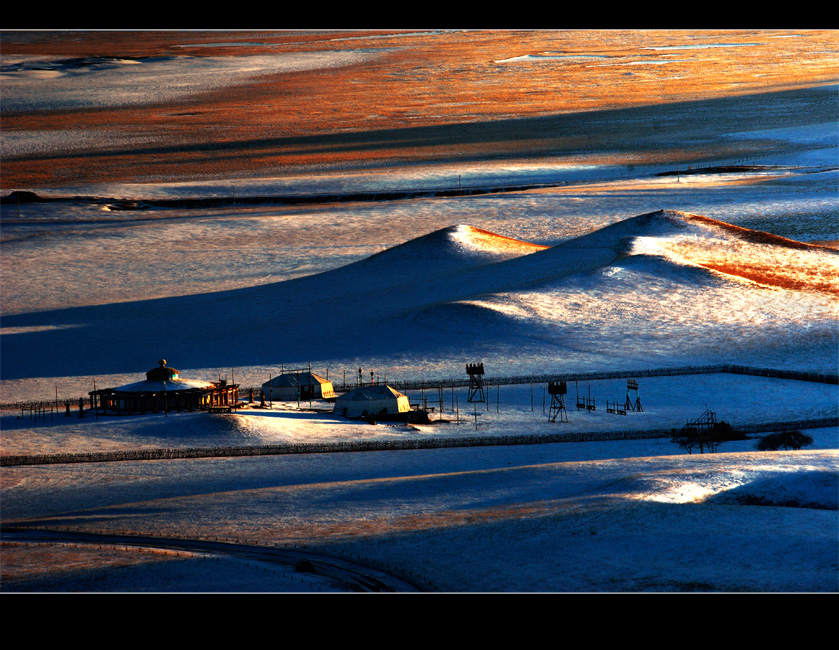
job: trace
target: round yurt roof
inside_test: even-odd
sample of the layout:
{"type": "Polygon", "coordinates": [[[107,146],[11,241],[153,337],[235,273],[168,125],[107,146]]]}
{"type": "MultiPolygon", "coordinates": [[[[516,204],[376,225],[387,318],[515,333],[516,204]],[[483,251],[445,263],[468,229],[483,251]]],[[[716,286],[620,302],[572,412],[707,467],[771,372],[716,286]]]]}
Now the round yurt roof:
{"type": "Polygon", "coordinates": [[[112,389],[116,392],[158,392],[197,389],[208,389],[213,386],[211,383],[191,380],[186,380],[175,379],[171,380],[148,380],[132,383],[112,389]]]}
{"type": "Polygon", "coordinates": [[[147,380],[151,381],[170,380],[179,376],[179,371],[173,368],[166,366],[166,359],[161,359],[158,363],[158,367],[153,368],[146,373],[147,380]]]}
{"type": "Polygon", "coordinates": [[[181,379],[178,370],[166,366],[166,359],[160,359],[157,367],[153,368],[146,373],[147,380],[128,384],[112,389],[117,392],[155,392],[211,388],[213,384],[201,381],[181,379]]]}

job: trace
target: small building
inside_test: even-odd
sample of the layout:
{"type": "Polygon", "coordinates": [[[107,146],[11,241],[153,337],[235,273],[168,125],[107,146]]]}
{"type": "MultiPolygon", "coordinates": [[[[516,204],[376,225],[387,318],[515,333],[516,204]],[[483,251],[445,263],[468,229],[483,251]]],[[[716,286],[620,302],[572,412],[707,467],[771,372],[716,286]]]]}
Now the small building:
{"type": "Polygon", "coordinates": [[[233,409],[238,403],[238,384],[228,384],[224,379],[217,382],[208,382],[181,379],[179,371],[166,365],[166,359],[161,359],[157,366],[146,373],[146,380],[118,387],[95,390],[90,393],[91,408],[100,410],[104,413],[122,414],[224,409],[233,409]]]}
{"type": "Polygon", "coordinates": [[[411,407],[407,396],[388,386],[382,384],[358,387],[341,396],[336,399],[333,413],[350,418],[383,415],[391,415],[411,412],[411,407]]]}
{"type": "Polygon", "coordinates": [[[336,397],[332,383],[326,379],[310,372],[291,372],[282,374],[262,384],[262,391],[268,400],[289,401],[316,399],[330,399],[336,397]]]}

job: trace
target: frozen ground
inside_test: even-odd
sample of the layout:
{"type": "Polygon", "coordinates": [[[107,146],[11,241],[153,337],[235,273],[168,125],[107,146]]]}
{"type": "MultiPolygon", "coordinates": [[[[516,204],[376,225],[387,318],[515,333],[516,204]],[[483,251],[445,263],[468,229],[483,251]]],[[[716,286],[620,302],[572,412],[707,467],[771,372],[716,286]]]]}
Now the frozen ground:
{"type": "MultiPolygon", "coordinates": [[[[22,516],[27,526],[118,534],[143,534],[306,549],[313,558],[326,553],[352,558],[409,578],[425,590],[459,592],[567,592],[688,591],[835,592],[837,588],[837,480],[836,429],[811,431],[822,450],[763,453],[733,448],[722,454],[674,455],[670,441],[578,443],[402,452],[374,452],[262,458],[71,465],[4,469],[4,520],[7,526],[22,516]]],[[[61,544],[18,547],[4,544],[4,591],[328,591],[335,588],[314,576],[262,562],[244,563],[222,553],[165,556],[165,544],[152,556],[118,542],[96,546],[61,544]]]]}
{"type": "MultiPolygon", "coordinates": [[[[837,255],[838,226],[836,112],[811,113],[812,105],[835,103],[836,85],[802,92],[788,122],[770,117],[746,132],[733,117],[693,136],[721,154],[702,163],[768,165],[738,174],[698,173],[657,176],[677,164],[627,162],[610,150],[585,150],[571,156],[364,166],[214,178],[188,178],[36,188],[41,196],[102,196],[115,201],[3,204],[0,276],[3,300],[0,401],[74,399],[94,388],[135,382],[162,357],[189,379],[232,378],[244,386],[258,386],[284,367],[308,365],[339,383],[361,366],[391,380],[460,377],[465,363],[483,360],[490,376],[727,363],[836,373],[838,364],[837,255]],[[547,183],[550,187],[497,194],[295,206],[249,206],[232,200],[278,193],[315,194],[547,183]],[[219,208],[123,210],[116,201],[215,196],[229,199],[219,208]],[[726,142],[751,150],[748,160],[728,158],[726,142]]],[[[740,591],[839,592],[838,430],[809,429],[815,444],[799,452],[755,452],[753,440],[725,443],[717,454],[687,455],[667,439],[229,459],[2,467],[2,524],[83,531],[228,540],[353,557],[411,578],[430,591],[740,591]]],[[[732,424],[836,417],[839,405],[836,385],[721,374],[640,379],[643,413],[606,414],[605,401],[625,398],[624,379],[569,387],[597,398],[597,412],[568,411],[569,423],[546,422],[544,384],[492,387],[477,418],[462,389],[442,394],[445,423],[417,426],[360,424],[289,404],[231,414],[32,419],[4,410],[0,451],[3,455],[211,446],[679,427],[708,408],[732,424]]],[[[3,537],[3,591],[331,591],[338,587],[314,576],[219,554],[174,555],[164,546],[145,555],[116,543],[105,548],[19,544],[3,537]]],[[[196,62],[192,59],[110,63],[96,73],[107,93],[64,92],[62,84],[92,76],[95,66],[49,71],[55,94],[31,93],[32,62],[3,60],[5,111],[7,100],[107,102],[139,80],[129,70],[196,62]]],[[[137,133],[56,130],[3,134],[2,155],[22,158],[84,145],[99,150],[136,143],[137,133]]],[[[231,60],[210,58],[200,84],[230,83],[231,60]]],[[[411,401],[439,408],[439,393],[410,391],[411,401]]],[[[531,53],[504,66],[526,66],[551,55],[531,53]]],[[[210,87],[171,87],[172,94],[210,87]]],[[[318,62],[343,65],[333,53],[318,62]]]]}

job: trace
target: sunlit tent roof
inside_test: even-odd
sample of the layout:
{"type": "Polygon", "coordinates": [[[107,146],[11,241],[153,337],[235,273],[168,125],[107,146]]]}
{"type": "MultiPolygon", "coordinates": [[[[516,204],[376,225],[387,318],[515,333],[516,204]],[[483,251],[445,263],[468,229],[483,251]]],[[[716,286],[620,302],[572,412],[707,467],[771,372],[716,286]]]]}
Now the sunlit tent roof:
{"type": "Polygon", "coordinates": [[[363,386],[352,390],[341,397],[342,400],[359,401],[367,401],[379,399],[389,399],[401,397],[405,397],[405,395],[387,385],[372,385],[370,386],[363,386]]]}
{"type": "Polygon", "coordinates": [[[326,379],[313,373],[305,372],[291,372],[279,375],[262,384],[262,389],[265,395],[271,399],[283,400],[284,399],[293,400],[299,397],[303,399],[316,398],[330,398],[335,396],[332,383],[326,379]]]}
{"type": "Polygon", "coordinates": [[[407,396],[386,385],[370,385],[356,388],[337,398],[333,412],[348,417],[357,417],[366,415],[399,413],[410,411],[410,404],[407,396]]]}

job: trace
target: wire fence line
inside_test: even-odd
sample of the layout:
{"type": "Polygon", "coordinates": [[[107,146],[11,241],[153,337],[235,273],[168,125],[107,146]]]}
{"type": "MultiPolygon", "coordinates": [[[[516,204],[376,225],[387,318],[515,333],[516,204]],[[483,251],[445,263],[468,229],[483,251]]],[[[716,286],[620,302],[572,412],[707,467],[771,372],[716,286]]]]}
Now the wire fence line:
{"type": "MultiPolygon", "coordinates": [[[[839,385],[839,373],[820,373],[809,371],[789,370],[725,364],[716,365],[667,367],[661,368],[626,370],[498,376],[485,375],[482,380],[485,386],[495,386],[557,382],[591,381],[609,379],[725,373],[776,378],[839,385]]],[[[405,380],[395,380],[387,382],[391,387],[404,391],[464,388],[469,386],[469,376],[458,377],[405,380]]],[[[68,405],[75,406],[82,403],[89,407],[90,403],[89,395],[73,399],[25,400],[0,404],[0,410],[18,410],[39,411],[45,408],[49,413],[56,414],[68,405]]],[[[347,392],[359,386],[356,381],[339,384],[333,382],[334,390],[339,393],[347,392]]],[[[261,386],[252,388],[255,394],[259,393],[261,386]]],[[[249,388],[243,388],[240,392],[247,394],[249,388]]]]}
{"type": "MultiPolygon", "coordinates": [[[[763,368],[726,364],[713,365],[670,367],[647,369],[584,372],[578,373],[557,373],[505,376],[483,375],[483,383],[487,386],[499,385],[532,384],[566,381],[567,382],[646,377],[725,373],[758,376],[833,384],[839,384],[839,373],[834,374],[769,368],[763,368]]],[[[464,377],[435,379],[397,380],[388,383],[393,387],[408,390],[469,387],[469,377],[465,374],[464,377]]],[[[345,384],[335,384],[334,389],[339,392],[345,392],[357,387],[357,383],[350,382],[345,384]]]]}
{"type": "MultiPolygon", "coordinates": [[[[494,436],[462,435],[433,438],[394,440],[368,440],[233,447],[187,448],[166,448],[104,452],[27,455],[10,455],[0,457],[0,466],[15,466],[104,462],[260,456],[430,449],[465,447],[505,446],[556,443],[672,438],[678,430],[661,428],[646,430],[630,430],[504,435],[494,436]]],[[[734,431],[749,434],[839,426],[839,417],[751,424],[734,427],[734,431]]]]}

